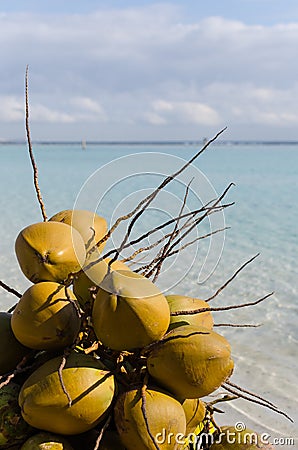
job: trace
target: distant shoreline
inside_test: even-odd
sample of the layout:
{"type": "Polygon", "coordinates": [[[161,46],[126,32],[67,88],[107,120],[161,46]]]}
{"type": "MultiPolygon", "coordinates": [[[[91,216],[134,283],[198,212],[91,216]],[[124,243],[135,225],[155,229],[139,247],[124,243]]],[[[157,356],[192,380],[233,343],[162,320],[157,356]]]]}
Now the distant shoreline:
{"type": "MultiPolygon", "coordinates": [[[[207,140],[161,140],[143,141],[139,140],[117,141],[82,141],[64,141],[60,140],[54,141],[33,141],[32,144],[37,145],[78,145],[83,147],[96,145],[105,146],[117,146],[124,145],[122,146],[131,145],[151,145],[166,146],[170,145],[181,146],[201,146],[206,144],[207,140]]],[[[266,140],[262,141],[256,140],[221,140],[216,141],[216,145],[231,145],[235,146],[242,145],[277,145],[298,145],[298,141],[274,141],[266,140]]],[[[28,143],[24,140],[14,140],[16,141],[8,140],[0,140],[0,145],[25,145],[28,143]]]]}

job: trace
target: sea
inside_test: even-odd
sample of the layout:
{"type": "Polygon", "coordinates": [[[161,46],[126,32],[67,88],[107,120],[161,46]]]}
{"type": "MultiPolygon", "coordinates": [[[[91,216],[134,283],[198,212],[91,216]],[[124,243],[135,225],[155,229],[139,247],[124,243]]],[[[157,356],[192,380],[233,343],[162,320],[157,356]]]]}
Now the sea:
{"type": "MultiPolygon", "coordinates": [[[[149,266],[165,244],[172,245],[172,254],[165,259],[155,283],[167,294],[178,294],[204,299],[215,296],[209,303],[214,308],[251,303],[273,294],[257,304],[213,313],[217,332],[225,336],[231,345],[235,366],[231,381],[242,388],[268,400],[295,422],[266,407],[244,399],[218,403],[214,419],[221,425],[237,425],[239,429],[246,427],[261,433],[279,448],[288,449],[298,448],[297,422],[298,418],[297,384],[298,362],[297,354],[298,288],[297,256],[298,252],[298,143],[259,143],[214,141],[191,164],[186,165],[205,144],[192,142],[128,143],[35,143],[33,147],[40,190],[48,218],[60,210],[76,208],[95,211],[112,225],[118,217],[124,217],[138,205],[139,218],[134,221],[130,217],[122,221],[107,244],[105,251],[120,247],[128,230],[127,243],[153,229],[157,230],[119,253],[121,259],[137,253],[130,263],[135,270],[149,266]],[[256,327],[231,327],[230,324],[260,325],[256,327]],[[170,236],[176,230],[176,239],[170,236]]],[[[0,280],[21,293],[31,285],[19,269],[14,249],[14,244],[19,231],[32,223],[43,221],[33,182],[33,172],[26,143],[2,144],[0,150],[0,280]]],[[[1,310],[6,310],[16,303],[17,297],[3,289],[0,293],[1,310]]],[[[228,392],[221,388],[216,394],[220,397],[228,392]]]]}

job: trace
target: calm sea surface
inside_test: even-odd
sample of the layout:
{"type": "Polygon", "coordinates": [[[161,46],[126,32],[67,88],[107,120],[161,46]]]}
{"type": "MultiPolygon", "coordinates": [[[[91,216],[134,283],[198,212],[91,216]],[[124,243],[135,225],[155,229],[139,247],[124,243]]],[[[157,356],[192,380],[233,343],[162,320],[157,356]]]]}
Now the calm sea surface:
{"type": "MultiPolygon", "coordinates": [[[[263,323],[260,328],[242,328],[220,327],[216,329],[230,340],[235,361],[235,369],[232,380],[243,387],[267,398],[288,414],[296,421],[294,425],[282,416],[243,400],[237,400],[221,407],[226,412],[217,418],[220,424],[235,424],[238,420],[258,431],[265,431],[274,438],[296,437],[296,446],[280,446],[280,448],[298,448],[297,423],[297,384],[298,360],[297,355],[298,281],[297,261],[298,207],[298,145],[221,145],[215,143],[202,155],[179,181],[168,185],[136,225],[136,234],[148,229],[178,214],[187,184],[193,177],[188,198],[188,208],[194,209],[212,199],[216,192],[220,195],[231,181],[235,184],[222,202],[236,202],[217,219],[203,221],[198,234],[203,235],[224,225],[230,227],[225,233],[218,233],[212,242],[207,238],[181,252],[180,256],[167,264],[157,283],[168,292],[208,298],[246,261],[259,252],[259,257],[238,275],[212,302],[212,306],[232,305],[254,301],[273,291],[273,296],[257,306],[229,311],[214,313],[215,323],[263,323]]],[[[118,146],[89,145],[86,150],[74,145],[36,145],[34,150],[39,170],[39,181],[48,215],[76,206],[96,210],[110,222],[130,209],[162,181],[162,176],[173,172],[198,150],[193,146],[148,145],[118,146]]],[[[0,145],[0,279],[21,292],[30,285],[20,272],[14,253],[14,242],[19,231],[27,225],[42,220],[32,181],[32,171],[25,145],[0,145]]],[[[16,302],[14,296],[3,290],[0,294],[1,308],[5,310],[16,302]]],[[[120,243],[125,228],[121,227],[110,246],[120,243]]],[[[149,260],[144,257],[140,265],[149,260]]]]}

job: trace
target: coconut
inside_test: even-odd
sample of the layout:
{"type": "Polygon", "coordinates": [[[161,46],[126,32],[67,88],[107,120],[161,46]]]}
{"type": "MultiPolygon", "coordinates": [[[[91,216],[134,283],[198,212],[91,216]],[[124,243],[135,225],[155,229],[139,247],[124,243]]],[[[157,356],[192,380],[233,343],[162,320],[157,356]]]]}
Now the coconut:
{"type": "MultiPolygon", "coordinates": [[[[93,212],[86,210],[64,210],[57,213],[48,220],[52,221],[61,222],[70,225],[78,231],[81,235],[84,241],[85,245],[87,251],[93,247],[98,242],[104,237],[107,232],[107,224],[106,220],[102,217],[93,212]]],[[[103,249],[106,243],[105,241],[98,247],[94,253],[98,255],[103,249]]]]}
{"type": "Polygon", "coordinates": [[[184,438],[186,427],[186,421],[184,411],[180,403],[173,397],[155,388],[147,388],[145,392],[145,412],[147,420],[147,425],[142,410],[142,401],[141,388],[133,389],[120,395],[117,400],[114,411],[115,422],[121,440],[124,446],[128,450],[157,450],[153,439],[161,450],[175,450],[183,447],[184,438]]]}
{"type": "Polygon", "coordinates": [[[42,281],[51,281],[62,282],[67,278],[69,274],[78,272],[84,264],[86,258],[86,254],[84,242],[79,232],[74,228],[67,224],[56,222],[41,222],[30,225],[21,231],[16,239],[15,248],[17,258],[21,269],[24,274],[31,282],[36,283],[42,281]]]}
{"type": "Polygon", "coordinates": [[[230,345],[225,338],[211,330],[201,327],[197,327],[189,325],[185,325],[171,331],[167,335],[165,339],[152,346],[148,355],[147,364],[149,374],[162,386],[181,399],[190,398],[197,398],[205,396],[216,390],[231,375],[234,365],[231,355],[230,345]]]}
{"type": "Polygon", "coordinates": [[[92,319],[96,335],[101,342],[108,347],[115,350],[130,350],[146,346],[151,343],[160,339],[165,333],[168,328],[170,320],[170,312],[168,303],[165,297],[155,285],[148,279],[131,271],[114,271],[105,277],[99,289],[93,306],[92,319]]]}
{"type": "Polygon", "coordinates": [[[32,433],[32,429],[24,420],[21,414],[21,410],[18,404],[18,397],[20,389],[20,386],[12,382],[0,388],[0,447],[3,448],[9,447],[15,444],[20,444],[32,433]]]}
{"type": "MultiPolygon", "coordinates": [[[[214,322],[211,312],[207,311],[205,312],[188,315],[183,315],[171,316],[170,323],[170,330],[179,326],[188,324],[196,326],[202,326],[212,330],[214,322]]],[[[179,311],[188,311],[201,309],[206,308],[210,308],[209,304],[203,300],[186,296],[178,295],[167,295],[166,297],[169,304],[171,313],[179,311]]]]}
{"type": "Polygon", "coordinates": [[[202,400],[198,399],[186,399],[182,402],[182,406],[186,417],[186,434],[193,433],[197,427],[199,423],[203,421],[206,413],[206,405],[202,400]]]}
{"type": "Polygon", "coordinates": [[[64,437],[60,436],[50,433],[44,432],[40,432],[29,438],[22,446],[19,450],[73,450],[73,448],[70,444],[64,437]]]}
{"type": "Polygon", "coordinates": [[[79,331],[81,322],[75,305],[76,299],[72,291],[68,289],[64,286],[54,282],[42,282],[31,286],[22,296],[12,314],[11,323],[12,330],[17,340],[24,345],[33,349],[54,350],[62,349],[67,346],[73,343],[79,331]]]}
{"type": "Polygon", "coordinates": [[[8,313],[4,312],[0,312],[0,375],[5,374],[15,369],[17,365],[21,362],[24,356],[30,352],[30,349],[24,346],[17,340],[12,331],[11,326],[11,319],[12,315],[8,313]]]}
{"type": "Polygon", "coordinates": [[[78,273],[74,280],[73,285],[73,289],[76,296],[82,307],[88,302],[92,304],[92,298],[90,288],[94,286],[100,286],[104,278],[110,271],[119,270],[131,270],[122,262],[117,260],[109,266],[108,264],[111,259],[107,258],[102,260],[89,268],[88,270],[84,270],[78,273]]]}
{"type": "Polygon", "coordinates": [[[105,416],[114,396],[115,388],[114,378],[99,360],[85,354],[71,353],[66,362],[65,366],[61,371],[61,380],[58,373],[62,362],[62,357],[57,357],[47,362],[30,375],[23,385],[20,392],[19,401],[24,419],[31,425],[42,430],[65,435],[79,434],[89,430],[96,426],[105,416]]]}
{"type": "Polygon", "coordinates": [[[210,450],[255,450],[259,449],[274,450],[274,448],[271,444],[262,442],[261,437],[255,432],[249,429],[239,430],[232,426],[222,426],[221,429],[221,433],[214,437],[214,443],[211,445],[210,450]]]}

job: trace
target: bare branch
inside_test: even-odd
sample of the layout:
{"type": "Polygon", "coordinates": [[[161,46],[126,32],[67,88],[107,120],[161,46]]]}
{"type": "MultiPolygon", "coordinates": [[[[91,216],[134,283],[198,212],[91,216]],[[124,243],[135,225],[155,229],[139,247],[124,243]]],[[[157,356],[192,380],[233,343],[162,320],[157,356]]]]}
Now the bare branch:
{"type": "Polygon", "coordinates": [[[129,224],[128,223],[127,231],[118,250],[115,255],[109,263],[112,264],[116,260],[123,249],[128,240],[134,226],[136,222],[156,197],[160,191],[179,175],[197,159],[207,148],[210,144],[214,141],[225,131],[226,127],[219,132],[203,146],[203,148],[199,151],[177,171],[171,175],[167,176],[159,186],[149,195],[139,203],[135,209],[136,212],[133,216],[129,224]]]}
{"type": "Polygon", "coordinates": [[[241,304],[237,305],[233,305],[222,307],[210,307],[202,308],[195,310],[189,310],[177,311],[171,312],[171,316],[187,315],[191,315],[201,313],[208,311],[212,312],[215,311],[225,311],[235,309],[252,306],[256,305],[262,302],[275,293],[273,292],[272,292],[255,301],[241,304]]]}
{"type": "Polygon", "coordinates": [[[231,388],[227,383],[223,383],[222,386],[225,389],[229,392],[238,396],[253,403],[266,407],[271,410],[275,412],[284,416],[293,423],[293,419],[284,412],[278,409],[277,407],[273,406],[266,401],[262,401],[258,400],[255,398],[251,398],[243,393],[244,392],[239,392],[231,388]]]}
{"type": "Polygon", "coordinates": [[[157,265],[155,274],[153,280],[154,283],[157,279],[161,270],[162,266],[163,263],[169,247],[170,247],[171,243],[176,236],[178,231],[179,231],[179,222],[180,224],[182,214],[184,210],[189,192],[190,185],[193,180],[192,178],[186,188],[185,194],[183,200],[178,216],[178,217],[173,230],[169,237],[167,242],[162,249],[160,257],[160,263],[157,265]]]}
{"type": "Polygon", "coordinates": [[[263,325],[261,324],[239,324],[221,323],[217,323],[212,326],[217,327],[227,327],[244,328],[257,328],[263,325]]]}
{"type": "MultiPolygon", "coordinates": [[[[201,216],[195,220],[193,222],[184,233],[176,239],[169,248],[167,252],[163,257],[163,259],[167,258],[169,254],[173,251],[174,247],[178,245],[193,229],[209,215],[215,212],[217,212],[218,211],[213,208],[218,206],[218,205],[228,192],[233,185],[234,187],[234,183],[230,183],[228,186],[220,196],[214,202],[210,209],[209,209],[201,216]]],[[[145,276],[149,278],[154,272],[157,266],[158,267],[161,262],[160,258],[149,272],[147,272],[145,276]]],[[[223,208],[222,204],[219,210],[223,208]]]]}
{"type": "Polygon", "coordinates": [[[142,200],[139,203],[131,212],[117,219],[113,225],[103,238],[91,249],[90,248],[89,254],[95,251],[96,247],[98,247],[109,238],[122,221],[127,220],[133,217],[130,223],[129,223],[127,232],[119,248],[114,257],[112,262],[117,259],[120,253],[123,249],[131,233],[134,224],[162,189],[170,182],[179,175],[197,159],[210,145],[212,143],[225,131],[227,127],[225,127],[221,130],[212,138],[185,164],[177,171],[171,175],[167,176],[161,184],[150,194],[142,200]]]}
{"type": "Polygon", "coordinates": [[[111,419],[111,415],[109,415],[100,432],[95,444],[95,446],[93,450],[98,450],[99,448],[100,443],[104,434],[110,423],[111,419]]]}
{"type": "Polygon", "coordinates": [[[155,439],[150,430],[147,413],[146,408],[146,395],[147,383],[148,375],[146,375],[145,378],[143,385],[141,389],[141,409],[144,419],[147,431],[152,441],[154,446],[155,446],[156,450],[160,450],[160,448],[156,442],[155,439]]]}
{"type": "Polygon", "coordinates": [[[25,98],[26,115],[25,119],[27,139],[28,145],[29,154],[33,170],[34,185],[37,197],[40,207],[42,215],[44,221],[47,221],[47,217],[44,204],[42,198],[41,192],[39,187],[38,178],[38,169],[34,157],[32,147],[30,134],[29,117],[29,102],[28,79],[28,66],[26,67],[25,88],[25,94],[26,100],[25,98]]]}
{"type": "Polygon", "coordinates": [[[6,290],[6,291],[15,295],[16,297],[21,298],[22,296],[22,294],[17,291],[13,288],[10,287],[6,284],[0,280],[0,287],[1,287],[6,290]]]}
{"type": "Polygon", "coordinates": [[[208,302],[215,298],[225,287],[227,287],[230,282],[234,280],[239,273],[249,264],[259,256],[259,253],[257,254],[247,261],[238,269],[236,271],[232,276],[232,277],[227,280],[213,295],[206,300],[204,301],[208,302]]]}

